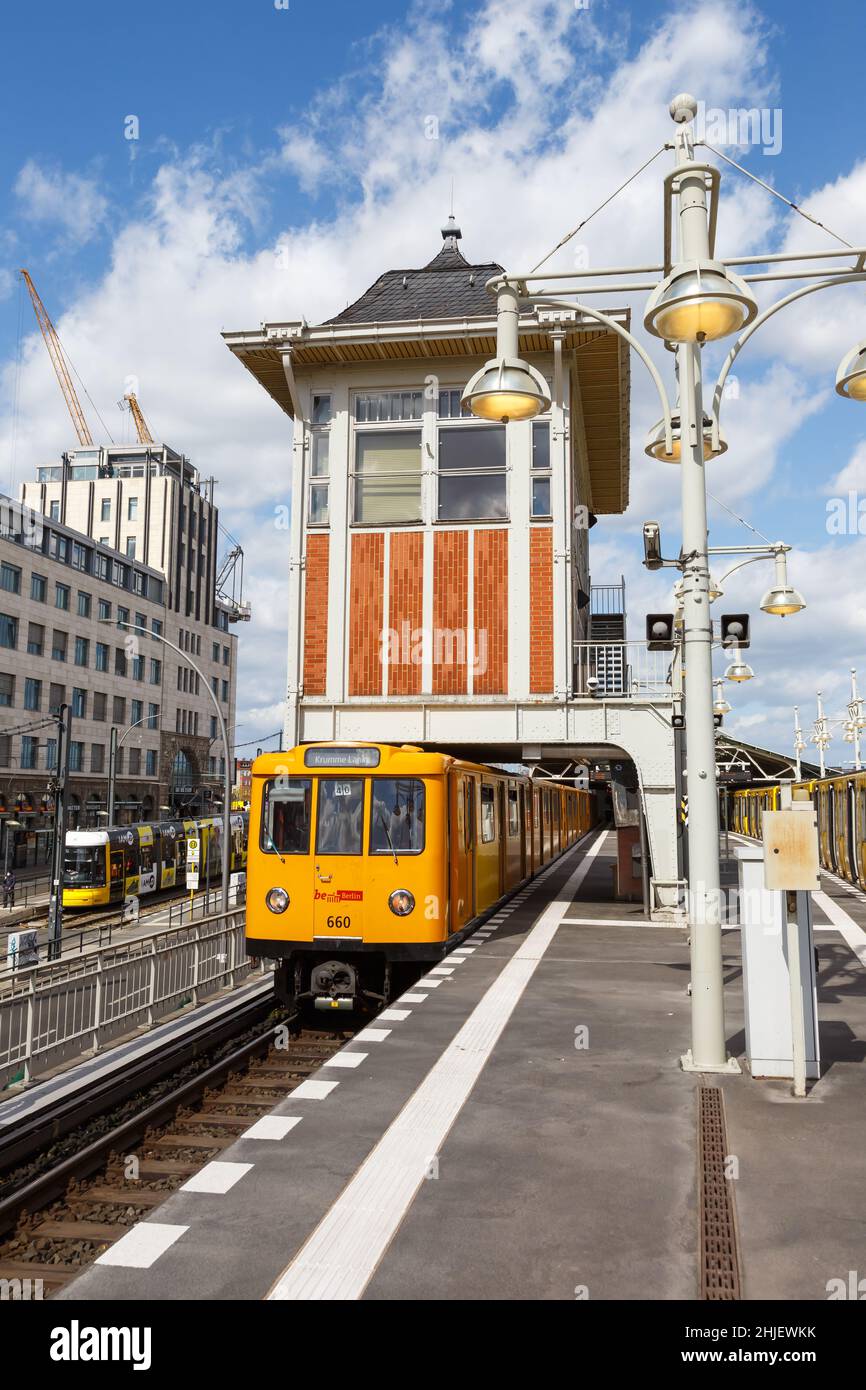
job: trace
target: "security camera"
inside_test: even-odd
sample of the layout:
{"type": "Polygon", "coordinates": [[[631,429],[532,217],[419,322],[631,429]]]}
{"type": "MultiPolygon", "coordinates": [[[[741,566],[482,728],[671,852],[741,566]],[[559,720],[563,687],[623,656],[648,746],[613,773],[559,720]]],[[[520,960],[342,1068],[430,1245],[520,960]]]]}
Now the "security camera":
{"type": "Polygon", "coordinates": [[[589,676],[586,681],[587,687],[591,694],[595,694],[598,689],[600,682],[598,677],[594,676],[589,676]]]}
{"type": "Polygon", "coordinates": [[[661,547],[659,523],[650,521],[643,525],[643,537],[645,556],[644,563],[647,569],[651,571],[657,570],[663,566],[661,547]]]}

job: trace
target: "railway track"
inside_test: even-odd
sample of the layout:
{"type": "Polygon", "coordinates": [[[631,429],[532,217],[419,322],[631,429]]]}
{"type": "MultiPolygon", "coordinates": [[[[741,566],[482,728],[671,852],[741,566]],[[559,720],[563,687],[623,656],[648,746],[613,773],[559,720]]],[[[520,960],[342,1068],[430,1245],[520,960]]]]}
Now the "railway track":
{"type": "Polygon", "coordinates": [[[319,1067],[355,1033],[355,1026],[336,1029],[300,1027],[298,1019],[286,1019],[245,1038],[199,1072],[164,1087],[156,1097],[141,1092],[141,1079],[124,1078],[127,1100],[136,1087],[140,1101],[130,1114],[114,1115],[96,1135],[69,1130],[69,1153],[45,1163],[31,1177],[25,1167],[14,1174],[14,1189],[0,1199],[0,1280],[30,1280],[41,1296],[49,1298],[194,1174],[319,1067]]]}

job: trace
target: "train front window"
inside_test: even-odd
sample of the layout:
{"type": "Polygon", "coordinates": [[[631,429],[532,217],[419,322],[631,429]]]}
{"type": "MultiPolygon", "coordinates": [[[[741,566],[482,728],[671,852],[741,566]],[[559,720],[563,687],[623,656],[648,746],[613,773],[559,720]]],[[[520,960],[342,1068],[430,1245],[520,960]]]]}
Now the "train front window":
{"type": "Polygon", "coordinates": [[[373,799],[370,830],[370,854],[417,854],[423,851],[425,843],[425,785],[417,779],[374,778],[372,782],[373,799]]]}
{"type": "Polygon", "coordinates": [[[312,795],[312,779],[280,777],[266,783],[264,791],[261,832],[261,847],[264,852],[282,854],[307,854],[309,850],[312,795]]]}
{"type": "Polygon", "coordinates": [[[363,780],[359,778],[323,778],[319,778],[316,850],[319,854],[362,855],[363,815],[363,780]]]}
{"type": "Polygon", "coordinates": [[[64,873],[63,878],[64,886],[70,887],[91,886],[105,886],[105,846],[72,847],[66,846],[64,856],[64,873]]]}

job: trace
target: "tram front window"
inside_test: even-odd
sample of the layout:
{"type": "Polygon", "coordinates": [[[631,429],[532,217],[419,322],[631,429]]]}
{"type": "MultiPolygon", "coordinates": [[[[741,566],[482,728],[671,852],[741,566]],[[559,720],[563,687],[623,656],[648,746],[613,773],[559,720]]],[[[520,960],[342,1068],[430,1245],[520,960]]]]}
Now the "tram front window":
{"type": "Polygon", "coordinates": [[[105,846],[71,847],[65,848],[63,882],[66,887],[96,886],[105,886],[105,846]]]}
{"type": "Polygon", "coordinates": [[[316,849],[319,854],[358,855],[362,854],[363,812],[363,780],[359,778],[320,778],[318,786],[318,805],[316,849]]]}
{"type": "Polygon", "coordinates": [[[263,800],[261,846],[265,852],[281,854],[308,854],[309,848],[312,790],[312,780],[308,778],[295,778],[281,777],[266,783],[263,800]]]}
{"type": "Polygon", "coordinates": [[[370,833],[370,850],[372,854],[421,853],[424,848],[425,802],[424,784],[416,779],[375,778],[372,783],[373,791],[373,804],[370,833]]]}

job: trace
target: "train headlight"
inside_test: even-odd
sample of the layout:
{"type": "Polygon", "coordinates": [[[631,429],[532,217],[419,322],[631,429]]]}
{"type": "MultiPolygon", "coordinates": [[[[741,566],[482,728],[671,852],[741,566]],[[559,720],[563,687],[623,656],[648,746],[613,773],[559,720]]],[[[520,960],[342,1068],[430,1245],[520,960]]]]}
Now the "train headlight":
{"type": "Polygon", "coordinates": [[[415,899],[413,894],[408,890],[396,890],[389,895],[389,907],[394,914],[402,917],[410,914],[413,910],[415,906],[415,899]]]}
{"type": "Polygon", "coordinates": [[[265,901],[268,908],[271,912],[279,914],[285,911],[289,905],[290,901],[289,894],[282,887],[273,887],[266,895],[265,901]]]}

